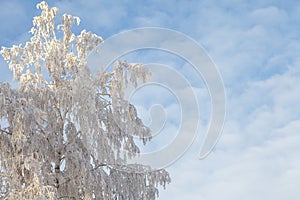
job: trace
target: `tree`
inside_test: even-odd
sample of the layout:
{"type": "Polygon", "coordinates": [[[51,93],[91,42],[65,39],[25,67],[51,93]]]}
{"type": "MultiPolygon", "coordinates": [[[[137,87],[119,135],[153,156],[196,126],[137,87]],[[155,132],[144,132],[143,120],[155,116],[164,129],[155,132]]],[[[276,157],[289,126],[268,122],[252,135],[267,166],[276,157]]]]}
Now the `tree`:
{"type": "Polygon", "coordinates": [[[137,164],[127,164],[127,159],[139,155],[139,149],[135,142],[134,137],[138,137],[145,145],[151,136],[149,128],[145,126],[137,115],[136,108],[124,99],[124,90],[129,84],[136,86],[139,81],[149,80],[150,72],[140,64],[130,64],[126,62],[116,61],[112,72],[101,70],[97,76],[92,76],[87,65],[87,54],[98,46],[103,41],[101,37],[84,30],[77,36],[70,31],[73,23],[79,24],[79,18],[64,14],[62,18],[62,23],[56,30],[54,20],[59,9],[48,7],[47,2],[41,2],[36,6],[42,10],[41,16],[34,17],[31,31],[32,37],[24,46],[20,45],[9,48],[2,47],[1,53],[13,72],[15,80],[20,84],[14,89],[7,83],[0,83],[0,149],[0,199],[112,199],[116,200],[129,199],[157,199],[159,185],[164,186],[171,181],[169,175],[164,169],[154,170],[149,166],[137,164]]]}

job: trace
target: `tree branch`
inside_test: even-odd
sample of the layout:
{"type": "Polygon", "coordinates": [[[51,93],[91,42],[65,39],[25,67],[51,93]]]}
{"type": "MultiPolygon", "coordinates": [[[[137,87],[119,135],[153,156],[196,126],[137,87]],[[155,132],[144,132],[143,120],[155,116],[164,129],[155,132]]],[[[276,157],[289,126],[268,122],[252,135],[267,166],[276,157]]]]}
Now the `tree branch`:
{"type": "Polygon", "coordinates": [[[101,163],[99,164],[92,169],[91,171],[93,171],[99,168],[100,167],[106,166],[107,167],[111,168],[108,164],[104,163],[101,163]]]}
{"type": "Polygon", "coordinates": [[[64,196],[58,197],[58,199],[68,198],[69,199],[77,199],[75,197],[66,195],[64,196]]]}
{"type": "Polygon", "coordinates": [[[9,177],[9,176],[3,173],[0,173],[0,177],[9,177]]]}
{"type": "Polygon", "coordinates": [[[8,131],[1,129],[0,130],[0,131],[9,135],[12,135],[12,133],[8,131]]]}

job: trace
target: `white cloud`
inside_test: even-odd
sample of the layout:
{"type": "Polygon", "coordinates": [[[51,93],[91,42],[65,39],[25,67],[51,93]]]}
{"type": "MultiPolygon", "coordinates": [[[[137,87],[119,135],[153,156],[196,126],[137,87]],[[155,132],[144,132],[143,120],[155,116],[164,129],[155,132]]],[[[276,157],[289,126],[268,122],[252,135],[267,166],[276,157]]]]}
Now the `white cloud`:
{"type": "Polygon", "coordinates": [[[287,18],[287,15],[285,11],[278,8],[279,7],[273,6],[268,6],[270,7],[263,8],[259,8],[253,11],[250,15],[251,19],[252,17],[257,23],[266,25],[267,26],[275,26],[286,22],[287,18]]]}
{"type": "MultiPolygon", "coordinates": [[[[194,155],[190,154],[190,156],[179,160],[174,166],[169,169],[176,178],[169,187],[167,191],[163,191],[160,199],[197,199],[202,200],[206,199],[210,200],[219,199],[272,199],[276,200],[288,198],[293,199],[297,199],[299,195],[296,188],[299,186],[298,181],[300,177],[299,162],[298,156],[300,152],[298,145],[300,141],[298,133],[300,129],[299,124],[300,120],[287,125],[282,129],[276,130],[284,135],[273,139],[259,146],[246,148],[244,147],[238,151],[231,151],[232,147],[228,146],[223,150],[216,149],[209,157],[202,161],[196,160],[194,155]]],[[[221,139],[219,146],[223,143],[228,141],[221,139]]],[[[223,138],[229,137],[225,131],[223,138]]]]}
{"type": "Polygon", "coordinates": [[[160,199],[169,199],[196,198],[200,200],[229,199],[273,199],[277,200],[286,198],[295,199],[299,198],[297,190],[300,173],[299,167],[300,162],[298,158],[300,151],[299,145],[300,141],[299,131],[300,131],[299,108],[300,93],[296,92],[300,89],[299,67],[295,66],[281,75],[276,75],[264,81],[252,82],[243,94],[232,96],[229,98],[228,120],[225,125],[223,135],[216,148],[209,157],[202,161],[195,159],[198,152],[199,142],[194,145],[186,156],[179,160],[172,166],[169,169],[175,177],[172,183],[167,191],[163,191],[160,199]]]}

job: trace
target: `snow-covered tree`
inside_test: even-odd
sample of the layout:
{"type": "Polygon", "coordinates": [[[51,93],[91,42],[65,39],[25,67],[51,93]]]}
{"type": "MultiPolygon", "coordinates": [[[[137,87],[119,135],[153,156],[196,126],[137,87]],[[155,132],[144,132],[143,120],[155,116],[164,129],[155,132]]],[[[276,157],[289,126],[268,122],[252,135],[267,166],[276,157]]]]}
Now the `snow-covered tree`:
{"type": "Polygon", "coordinates": [[[140,64],[129,64],[125,62],[117,61],[112,71],[100,71],[97,76],[92,76],[87,65],[87,55],[103,41],[101,37],[84,30],[77,36],[70,31],[73,23],[79,24],[79,18],[64,14],[62,18],[62,24],[58,25],[56,30],[54,20],[59,9],[48,7],[47,2],[41,2],[37,6],[42,11],[40,16],[34,17],[31,31],[32,37],[25,45],[14,46],[10,48],[2,47],[1,54],[8,63],[18,84],[18,88],[13,88],[7,83],[0,83],[0,199],[103,199],[114,200],[157,199],[159,185],[165,186],[170,180],[169,174],[163,169],[153,170],[148,166],[137,164],[128,164],[126,159],[138,156],[139,150],[134,138],[140,138],[145,144],[151,137],[149,128],[145,126],[137,115],[136,108],[124,98],[124,90],[129,84],[136,86],[139,81],[146,81],[150,77],[150,72],[140,64]]]}

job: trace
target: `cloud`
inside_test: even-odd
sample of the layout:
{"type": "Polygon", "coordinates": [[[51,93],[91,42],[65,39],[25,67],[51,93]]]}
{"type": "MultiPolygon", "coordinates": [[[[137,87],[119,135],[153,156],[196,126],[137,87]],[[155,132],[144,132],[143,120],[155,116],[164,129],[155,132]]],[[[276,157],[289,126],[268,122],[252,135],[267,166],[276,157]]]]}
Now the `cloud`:
{"type": "Polygon", "coordinates": [[[286,12],[283,10],[275,6],[268,6],[270,7],[263,8],[259,8],[255,10],[250,14],[250,18],[251,18],[255,21],[260,24],[264,24],[266,26],[277,26],[283,23],[285,23],[288,17],[286,12]]]}
{"type": "Polygon", "coordinates": [[[299,162],[298,156],[300,152],[299,144],[300,140],[299,133],[300,129],[299,120],[300,115],[298,103],[300,96],[298,92],[300,80],[299,75],[299,67],[296,65],[280,75],[274,75],[263,81],[254,81],[239,95],[231,96],[228,102],[228,117],[222,137],[212,154],[204,160],[197,160],[196,157],[200,143],[197,141],[191,148],[186,156],[177,161],[174,165],[169,168],[171,174],[175,174],[175,178],[167,191],[163,191],[161,195],[161,199],[169,199],[196,198],[200,200],[205,199],[211,200],[218,199],[280,199],[289,198],[293,199],[298,198],[298,193],[296,189],[299,185],[297,181],[300,177],[299,162]]]}
{"type": "Polygon", "coordinates": [[[226,142],[229,135],[225,132],[217,148],[210,156],[204,160],[198,160],[193,156],[185,157],[176,162],[173,167],[169,168],[170,172],[176,177],[166,191],[161,192],[161,199],[173,199],[177,200],[184,198],[191,199],[196,198],[200,200],[229,199],[272,199],[277,200],[287,198],[295,199],[298,198],[298,193],[296,188],[299,186],[297,181],[300,176],[300,172],[298,168],[299,162],[297,156],[300,152],[298,145],[300,141],[298,133],[300,129],[299,120],[289,123],[284,127],[275,131],[282,136],[267,141],[263,144],[253,147],[246,148],[244,147],[238,151],[231,150],[235,145],[222,149],[222,143],[226,142]]]}

